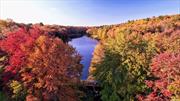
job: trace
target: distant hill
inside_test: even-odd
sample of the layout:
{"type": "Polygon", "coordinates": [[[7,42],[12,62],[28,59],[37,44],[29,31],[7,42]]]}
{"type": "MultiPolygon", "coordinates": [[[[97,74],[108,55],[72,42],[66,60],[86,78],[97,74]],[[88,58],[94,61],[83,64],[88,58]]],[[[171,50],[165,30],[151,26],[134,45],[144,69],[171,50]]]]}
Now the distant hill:
{"type": "Polygon", "coordinates": [[[113,37],[115,33],[120,32],[126,31],[127,32],[137,31],[143,34],[144,33],[150,32],[151,33],[160,32],[164,30],[165,28],[173,26],[176,27],[176,23],[173,22],[178,22],[180,19],[179,17],[180,15],[170,15],[172,16],[166,15],[168,16],[162,16],[150,18],[143,19],[137,20],[132,20],[125,23],[118,24],[112,25],[94,26],[95,27],[87,26],[71,26],[53,25],[44,25],[43,23],[39,23],[33,24],[32,23],[28,24],[14,22],[14,21],[10,19],[5,20],[1,20],[0,18],[0,33],[2,34],[16,30],[19,28],[24,27],[28,28],[33,27],[37,27],[48,32],[57,36],[61,37],[61,35],[66,35],[71,38],[81,37],[81,36],[86,34],[93,38],[98,39],[104,39],[108,37],[113,37]]]}
{"type": "Polygon", "coordinates": [[[138,32],[142,34],[149,33],[156,33],[165,31],[167,29],[179,29],[180,15],[180,14],[176,14],[178,15],[169,15],[156,17],[143,19],[137,20],[132,20],[125,23],[118,24],[114,25],[107,25],[94,27],[88,28],[87,33],[92,37],[96,39],[101,39],[99,40],[106,39],[108,37],[114,37],[117,33],[121,32],[125,33],[138,32]]]}
{"type": "Polygon", "coordinates": [[[69,26],[55,25],[45,25],[42,23],[30,24],[18,23],[8,19],[9,20],[0,20],[0,34],[6,36],[5,34],[8,34],[6,33],[11,32],[23,27],[24,28],[28,29],[32,27],[36,27],[42,30],[47,32],[52,35],[54,35],[61,38],[65,40],[68,40],[68,38],[74,38],[84,36],[82,35],[86,34],[86,31],[88,27],[69,26]]]}

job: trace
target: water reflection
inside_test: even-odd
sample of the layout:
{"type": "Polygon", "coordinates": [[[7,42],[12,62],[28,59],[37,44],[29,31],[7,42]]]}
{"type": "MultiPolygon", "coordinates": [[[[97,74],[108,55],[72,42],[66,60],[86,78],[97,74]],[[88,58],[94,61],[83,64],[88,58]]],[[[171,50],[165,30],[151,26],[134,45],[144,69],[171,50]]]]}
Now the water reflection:
{"type": "Polygon", "coordinates": [[[99,42],[86,36],[85,36],[78,38],[74,39],[68,43],[70,44],[79,52],[82,57],[82,61],[81,62],[83,65],[82,77],[80,78],[83,80],[87,79],[88,75],[88,71],[90,64],[92,56],[92,54],[96,45],[96,44],[99,42]]]}

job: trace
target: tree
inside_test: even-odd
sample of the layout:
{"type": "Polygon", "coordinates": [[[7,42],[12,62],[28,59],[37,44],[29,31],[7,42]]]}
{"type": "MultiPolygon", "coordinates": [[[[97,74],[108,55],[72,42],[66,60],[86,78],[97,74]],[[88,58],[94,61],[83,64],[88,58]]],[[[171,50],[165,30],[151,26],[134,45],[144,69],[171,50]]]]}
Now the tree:
{"type": "Polygon", "coordinates": [[[170,99],[174,99],[176,101],[176,100],[180,100],[180,74],[179,76],[180,70],[180,54],[176,54],[167,52],[163,53],[162,53],[153,58],[151,65],[151,71],[154,76],[157,79],[152,79],[146,80],[146,84],[150,89],[151,87],[152,92],[146,96],[144,98],[144,100],[150,101],[148,100],[155,101],[160,100],[165,101],[169,101],[170,99]]]}
{"type": "Polygon", "coordinates": [[[109,101],[109,100],[113,101],[117,101],[121,100],[124,101],[131,100],[135,99],[136,94],[143,92],[147,89],[146,84],[145,86],[144,80],[148,77],[149,73],[149,66],[151,58],[156,54],[156,48],[153,44],[153,42],[148,42],[148,41],[144,39],[142,35],[137,33],[133,33],[129,34],[119,33],[114,39],[110,39],[106,40],[106,43],[104,43],[104,48],[105,50],[103,60],[98,63],[95,65],[96,69],[94,72],[94,75],[96,79],[97,80],[101,83],[102,89],[101,93],[103,101],[109,101]]]}
{"type": "Polygon", "coordinates": [[[81,70],[82,66],[79,64],[80,60],[80,57],[72,47],[65,44],[59,39],[57,38],[50,38],[47,36],[40,36],[36,41],[33,47],[34,48],[25,48],[25,51],[29,52],[28,53],[28,57],[26,62],[26,66],[21,70],[21,74],[24,86],[26,87],[28,91],[28,95],[27,99],[31,98],[32,96],[33,100],[35,98],[38,100],[51,100],[56,101],[54,100],[70,101],[74,101],[78,99],[76,91],[74,87],[79,81],[80,76],[81,74],[81,70]]]}
{"type": "Polygon", "coordinates": [[[16,78],[17,79],[18,77],[17,72],[21,69],[19,68],[23,67],[26,55],[26,54],[22,49],[22,47],[29,46],[27,47],[31,47],[34,41],[42,32],[37,28],[27,30],[23,28],[22,28],[18,30],[18,31],[10,33],[9,34],[7,37],[1,40],[0,41],[0,49],[7,53],[9,57],[8,65],[6,66],[4,71],[3,74],[3,80],[4,82],[8,82],[8,80],[16,78]]]}
{"type": "Polygon", "coordinates": [[[76,86],[79,82],[81,74],[81,70],[82,66],[80,63],[81,58],[77,52],[70,46],[62,41],[62,40],[50,35],[36,27],[30,28],[23,28],[15,32],[10,33],[4,38],[0,42],[0,48],[3,52],[7,53],[6,55],[8,60],[5,65],[3,61],[3,70],[0,74],[0,77],[2,77],[2,84],[0,85],[2,88],[2,92],[7,95],[9,100],[22,100],[26,98],[27,101],[34,100],[52,100],[73,101],[78,99],[77,95],[78,89],[76,92],[76,86]]]}
{"type": "Polygon", "coordinates": [[[7,64],[8,60],[7,58],[7,54],[1,50],[0,51],[0,83],[1,81],[0,88],[0,101],[6,101],[7,100],[6,97],[8,97],[4,94],[3,90],[3,86],[2,81],[3,83],[2,77],[2,73],[4,69],[4,68],[7,64]]]}

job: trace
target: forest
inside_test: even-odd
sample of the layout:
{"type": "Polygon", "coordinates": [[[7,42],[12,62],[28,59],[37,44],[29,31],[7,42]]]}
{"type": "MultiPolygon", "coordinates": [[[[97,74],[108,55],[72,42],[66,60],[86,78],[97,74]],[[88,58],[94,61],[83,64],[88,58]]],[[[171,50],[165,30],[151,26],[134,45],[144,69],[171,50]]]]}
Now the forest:
{"type": "Polygon", "coordinates": [[[93,57],[89,71],[90,72],[89,81],[93,79],[99,81],[102,88],[100,92],[102,101],[132,101],[136,100],[141,101],[180,101],[180,15],[174,15],[172,16],[162,16],[131,21],[117,25],[106,26],[102,26],[97,28],[91,28],[87,30],[87,31],[91,37],[100,40],[94,51],[93,57]]]}
{"type": "Polygon", "coordinates": [[[175,15],[169,15],[149,18],[129,21],[124,23],[113,25],[108,25],[91,27],[91,26],[81,27],[54,25],[44,25],[43,23],[29,24],[17,23],[11,20],[0,20],[0,97],[0,101],[179,101],[180,99],[180,14],[175,15]],[[89,71],[89,76],[87,80],[83,81],[80,79],[83,66],[81,63],[82,57],[73,46],[69,45],[68,41],[85,35],[99,41],[95,48],[89,71]],[[83,82],[89,82],[91,81],[98,82],[93,86],[99,88],[98,90],[90,89],[86,89],[87,85],[83,82]]]}

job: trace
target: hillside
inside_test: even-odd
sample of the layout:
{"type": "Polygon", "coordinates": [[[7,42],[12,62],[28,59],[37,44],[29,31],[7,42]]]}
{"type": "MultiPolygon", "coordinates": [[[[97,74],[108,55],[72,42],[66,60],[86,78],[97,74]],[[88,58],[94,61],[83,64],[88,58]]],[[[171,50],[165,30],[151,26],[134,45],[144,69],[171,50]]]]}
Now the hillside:
{"type": "Polygon", "coordinates": [[[92,27],[87,30],[88,34],[93,38],[101,40],[106,39],[108,37],[114,37],[117,33],[121,32],[125,33],[138,32],[142,34],[149,33],[156,33],[165,31],[167,29],[174,29],[172,28],[178,29],[179,27],[179,23],[180,19],[179,17],[180,15],[168,15],[166,16],[162,16],[150,18],[143,19],[137,20],[132,20],[125,23],[113,25],[106,25],[102,26],[92,27]]]}
{"type": "Polygon", "coordinates": [[[115,101],[130,101],[134,100],[147,101],[164,101],[175,100],[175,101],[180,99],[180,74],[179,76],[180,70],[180,15],[174,15],[170,16],[162,16],[144,19],[133,21],[128,21],[127,23],[117,24],[119,25],[104,26],[91,28],[87,31],[91,37],[99,40],[99,43],[96,47],[94,51],[90,69],[89,80],[96,80],[100,82],[102,89],[100,92],[102,96],[100,98],[104,101],[112,100],[115,101]]]}

